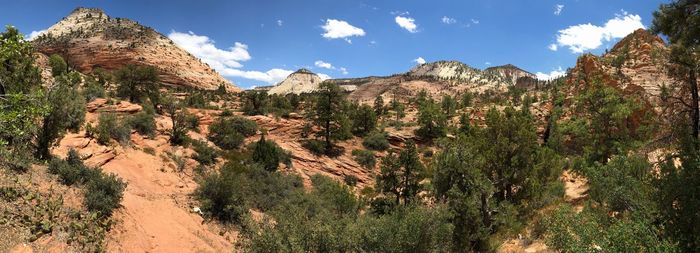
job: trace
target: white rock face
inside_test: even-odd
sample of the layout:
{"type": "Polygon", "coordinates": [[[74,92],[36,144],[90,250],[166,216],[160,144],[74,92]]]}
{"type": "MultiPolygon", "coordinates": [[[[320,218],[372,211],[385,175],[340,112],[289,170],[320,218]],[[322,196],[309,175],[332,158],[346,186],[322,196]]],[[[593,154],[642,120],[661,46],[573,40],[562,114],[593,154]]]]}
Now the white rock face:
{"type": "Polygon", "coordinates": [[[453,80],[460,83],[465,83],[482,86],[511,85],[511,82],[506,78],[498,73],[494,73],[480,70],[469,66],[463,63],[455,61],[438,61],[431,63],[421,64],[415,67],[408,72],[408,76],[423,77],[431,77],[444,80],[453,80]]]}
{"type": "Polygon", "coordinates": [[[305,69],[301,69],[291,74],[284,80],[273,87],[268,91],[268,94],[273,94],[284,95],[292,93],[297,94],[314,92],[318,89],[318,85],[322,82],[321,78],[317,75],[305,69]]]}

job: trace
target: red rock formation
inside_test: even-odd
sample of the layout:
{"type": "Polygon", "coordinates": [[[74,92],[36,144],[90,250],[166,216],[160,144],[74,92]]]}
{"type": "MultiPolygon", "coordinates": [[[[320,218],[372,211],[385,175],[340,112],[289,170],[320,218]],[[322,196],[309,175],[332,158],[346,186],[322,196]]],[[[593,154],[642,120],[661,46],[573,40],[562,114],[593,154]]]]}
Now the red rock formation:
{"type": "Polygon", "coordinates": [[[85,74],[96,68],[102,68],[108,70],[115,70],[128,64],[147,65],[156,67],[159,71],[161,81],[166,84],[212,90],[224,83],[230,91],[240,91],[240,89],[224,78],[206,64],[184,50],[178,47],[169,39],[151,28],[141,25],[134,21],[120,18],[111,18],[98,9],[78,8],[69,15],[51,27],[42,35],[36,38],[33,42],[38,51],[46,55],[59,54],[63,56],[69,64],[85,74]]]}

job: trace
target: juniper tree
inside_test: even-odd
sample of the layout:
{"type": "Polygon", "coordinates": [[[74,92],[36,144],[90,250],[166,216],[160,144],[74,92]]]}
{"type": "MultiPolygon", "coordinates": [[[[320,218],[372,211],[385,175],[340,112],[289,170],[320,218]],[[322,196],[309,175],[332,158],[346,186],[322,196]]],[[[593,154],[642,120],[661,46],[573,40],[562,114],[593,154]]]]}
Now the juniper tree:
{"type": "Polygon", "coordinates": [[[335,140],[344,139],[349,135],[348,120],[343,110],[344,109],[345,97],[342,89],[336,84],[328,82],[322,82],[315,94],[315,99],[313,107],[309,112],[306,117],[322,130],[317,135],[323,139],[325,152],[331,152],[334,146],[333,143],[335,140]]]}
{"type": "Polygon", "coordinates": [[[149,66],[139,66],[130,64],[116,71],[115,76],[118,84],[117,91],[117,95],[124,98],[128,98],[130,102],[135,103],[144,102],[144,98],[146,97],[151,100],[151,103],[155,105],[160,105],[158,86],[159,80],[158,73],[155,67],[149,66]]]}
{"type": "Polygon", "coordinates": [[[55,83],[48,88],[46,102],[48,106],[48,110],[42,121],[40,133],[37,140],[37,158],[46,159],[50,158],[49,148],[64,134],[66,130],[78,131],[84,121],[86,111],[84,98],[77,90],[78,86],[81,81],[81,77],[75,72],[63,72],[55,77],[55,83]]]}

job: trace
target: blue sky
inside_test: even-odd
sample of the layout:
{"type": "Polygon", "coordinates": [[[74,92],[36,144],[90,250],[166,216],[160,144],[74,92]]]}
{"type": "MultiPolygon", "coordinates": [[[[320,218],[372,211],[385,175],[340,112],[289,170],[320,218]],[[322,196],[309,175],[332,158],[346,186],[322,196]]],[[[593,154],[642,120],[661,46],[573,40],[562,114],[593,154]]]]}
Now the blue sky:
{"type": "Polygon", "coordinates": [[[0,13],[0,24],[17,26],[24,33],[38,32],[51,26],[78,6],[102,8],[109,16],[129,18],[151,27],[176,41],[179,45],[206,61],[226,77],[241,87],[248,87],[273,84],[298,68],[305,67],[326,77],[340,78],[401,73],[407,71],[419,61],[457,60],[478,68],[482,68],[510,63],[541,76],[556,75],[575,64],[576,57],[583,52],[601,53],[634,29],[650,25],[653,11],[664,1],[638,0],[597,1],[591,0],[536,1],[532,0],[488,1],[363,0],[351,1],[327,0],[294,1],[284,0],[232,1],[47,1],[6,1],[0,13]]]}

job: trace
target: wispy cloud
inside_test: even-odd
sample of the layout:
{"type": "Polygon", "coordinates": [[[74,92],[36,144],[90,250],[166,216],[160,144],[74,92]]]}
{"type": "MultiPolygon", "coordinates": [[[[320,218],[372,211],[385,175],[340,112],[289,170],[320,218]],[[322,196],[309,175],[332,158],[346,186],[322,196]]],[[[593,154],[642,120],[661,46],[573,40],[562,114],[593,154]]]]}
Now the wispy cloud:
{"type": "Polygon", "coordinates": [[[317,67],[329,69],[334,69],[334,68],[331,63],[328,63],[321,60],[316,60],[318,61],[315,61],[314,65],[317,67]]]}
{"type": "Polygon", "coordinates": [[[457,23],[457,20],[454,18],[446,16],[444,16],[441,18],[441,22],[445,24],[453,24],[457,23]]]}
{"type": "Polygon", "coordinates": [[[563,10],[565,6],[562,4],[556,4],[555,6],[554,15],[555,15],[559,16],[563,10]]]}

